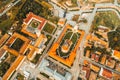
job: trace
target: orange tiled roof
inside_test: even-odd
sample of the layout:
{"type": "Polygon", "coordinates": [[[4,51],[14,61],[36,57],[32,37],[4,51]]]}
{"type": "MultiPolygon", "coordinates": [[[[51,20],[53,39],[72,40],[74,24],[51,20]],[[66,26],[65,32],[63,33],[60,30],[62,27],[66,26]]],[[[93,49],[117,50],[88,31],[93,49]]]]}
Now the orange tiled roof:
{"type": "Polygon", "coordinates": [[[90,55],[90,50],[87,50],[86,55],[86,57],[89,57],[90,55]]]}
{"type": "Polygon", "coordinates": [[[104,69],[103,70],[102,75],[107,78],[111,79],[112,77],[112,72],[108,70],[104,69]]]}
{"type": "Polygon", "coordinates": [[[120,59],[120,51],[114,50],[113,56],[119,59],[120,59]]]}
{"type": "Polygon", "coordinates": [[[101,60],[101,64],[105,64],[106,58],[108,56],[104,55],[101,60]]]}
{"type": "Polygon", "coordinates": [[[63,21],[59,21],[58,24],[64,25],[64,22],[63,21]]]}
{"type": "Polygon", "coordinates": [[[95,72],[99,72],[100,71],[100,67],[96,66],[92,64],[91,67],[91,69],[95,71],[95,72]]]}
{"type": "Polygon", "coordinates": [[[40,26],[39,24],[38,29],[41,30],[44,26],[46,23],[48,21],[43,18],[34,14],[31,12],[28,14],[27,13],[27,17],[28,18],[24,19],[24,24],[22,26],[21,32],[22,32],[29,35],[30,36],[36,39],[38,36],[37,35],[26,30],[27,26],[28,28],[29,22],[32,20],[30,19],[34,19],[33,18],[38,20],[39,22],[40,20],[40,26]]]}
{"type": "Polygon", "coordinates": [[[96,73],[92,71],[90,73],[89,80],[96,80],[97,78],[97,73],[96,73]]]}
{"type": "Polygon", "coordinates": [[[102,40],[91,34],[90,34],[85,38],[88,40],[97,41],[95,42],[100,42],[100,44],[104,45],[107,49],[108,45],[108,43],[102,40]]]}
{"type": "Polygon", "coordinates": [[[81,35],[79,39],[78,42],[75,47],[73,51],[72,50],[68,58],[66,59],[65,59],[61,57],[56,54],[56,49],[58,48],[62,38],[63,38],[64,35],[67,29],[71,29],[70,25],[66,25],[66,26],[63,31],[56,43],[54,43],[52,47],[48,53],[50,57],[51,57],[57,60],[70,67],[71,67],[74,61],[74,59],[76,55],[76,50],[77,50],[82,38],[83,38],[84,32],[85,31],[78,31],[82,34],[81,35]]]}
{"type": "Polygon", "coordinates": [[[30,58],[30,61],[33,55],[34,55],[35,51],[39,51],[37,50],[39,49],[31,45],[30,46],[29,44],[28,49],[30,49],[30,51],[27,56],[29,60],[30,58]]]}
{"type": "Polygon", "coordinates": [[[96,53],[95,51],[96,54],[101,55],[102,53],[97,51],[96,53]]]}
{"type": "Polygon", "coordinates": [[[19,64],[20,66],[20,64],[24,58],[24,56],[20,56],[22,55],[18,56],[14,63],[12,65],[5,74],[2,79],[3,80],[8,80],[9,78],[16,69],[18,66],[19,64]]]}
{"type": "Polygon", "coordinates": [[[113,73],[114,80],[119,80],[120,79],[120,75],[115,73],[113,73]]]}
{"type": "Polygon", "coordinates": [[[25,51],[27,47],[31,40],[30,40],[22,35],[18,34],[19,33],[14,33],[8,41],[7,40],[5,47],[4,45],[4,49],[10,52],[14,55],[18,56],[20,54],[24,54],[25,51]],[[14,43],[15,39],[16,39],[19,38],[24,41],[24,43],[20,49],[19,52],[11,48],[9,48],[10,45],[14,43]]]}
{"type": "Polygon", "coordinates": [[[30,36],[36,39],[37,37],[37,35],[30,32],[26,31],[26,27],[28,26],[24,26],[21,31],[22,32],[29,35],[30,36]]]}
{"type": "Polygon", "coordinates": [[[37,47],[39,46],[42,41],[45,37],[42,33],[38,38],[34,46],[37,47]]]}
{"type": "Polygon", "coordinates": [[[86,60],[84,60],[84,65],[88,64],[90,63],[86,60]]]}
{"type": "Polygon", "coordinates": [[[62,47],[64,50],[68,50],[70,48],[68,46],[64,45],[62,47]]]}
{"type": "Polygon", "coordinates": [[[32,13],[31,11],[27,16],[26,20],[25,18],[24,21],[26,24],[33,18],[37,19],[41,21],[41,23],[38,28],[39,29],[41,29],[45,23],[47,21],[45,19],[32,13]]]}

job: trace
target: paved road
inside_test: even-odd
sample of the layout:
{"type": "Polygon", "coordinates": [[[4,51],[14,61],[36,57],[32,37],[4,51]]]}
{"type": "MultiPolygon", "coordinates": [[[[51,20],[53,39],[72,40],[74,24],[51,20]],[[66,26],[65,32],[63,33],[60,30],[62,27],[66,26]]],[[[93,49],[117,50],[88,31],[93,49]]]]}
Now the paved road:
{"type": "MultiPolygon", "coordinates": [[[[85,34],[79,47],[80,47],[80,50],[78,49],[76,58],[74,62],[74,64],[72,68],[73,74],[73,80],[77,80],[78,76],[79,76],[80,68],[78,63],[80,63],[80,57],[83,57],[83,51],[81,54],[81,50],[83,50],[84,42],[86,39],[86,37],[89,32],[90,28],[92,24],[92,22],[94,19],[95,14],[97,10],[97,6],[96,9],[95,7],[89,19],[86,27],[85,34]]],[[[81,61],[83,60],[82,58],[81,61]]],[[[81,24],[81,26],[82,26],[82,25],[81,24]]]]}
{"type": "Polygon", "coordinates": [[[91,60],[90,58],[84,57],[82,57],[86,60],[87,60],[92,63],[98,66],[106,69],[115,73],[119,74],[120,76],[120,72],[113,69],[109,68],[104,65],[103,65],[91,60]]]}
{"type": "Polygon", "coordinates": [[[48,45],[43,53],[43,54],[40,58],[36,66],[37,67],[38,67],[42,59],[46,58],[48,55],[47,53],[54,39],[54,36],[50,41],[48,45]]]}

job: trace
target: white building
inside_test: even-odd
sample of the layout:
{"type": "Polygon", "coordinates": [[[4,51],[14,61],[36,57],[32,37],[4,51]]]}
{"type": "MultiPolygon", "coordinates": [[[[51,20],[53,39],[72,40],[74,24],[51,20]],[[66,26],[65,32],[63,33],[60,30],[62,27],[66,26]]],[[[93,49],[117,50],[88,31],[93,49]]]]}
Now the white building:
{"type": "Polygon", "coordinates": [[[40,72],[47,74],[49,77],[50,78],[57,80],[71,80],[72,78],[72,77],[71,73],[67,72],[65,74],[65,76],[64,76],[56,71],[56,68],[55,70],[51,69],[48,67],[47,66],[49,65],[49,61],[45,59],[44,58],[41,62],[41,65],[40,63],[39,68],[40,72]]]}

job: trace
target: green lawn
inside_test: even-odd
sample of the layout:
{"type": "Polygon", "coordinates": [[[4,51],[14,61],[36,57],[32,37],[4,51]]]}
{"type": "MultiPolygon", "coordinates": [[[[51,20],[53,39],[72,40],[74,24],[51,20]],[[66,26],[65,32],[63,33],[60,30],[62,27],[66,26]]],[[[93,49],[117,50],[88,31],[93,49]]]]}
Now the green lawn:
{"type": "Polygon", "coordinates": [[[12,1],[13,0],[0,0],[0,8],[4,7],[12,1]]]}
{"type": "Polygon", "coordinates": [[[0,64],[0,75],[1,77],[4,76],[4,75],[10,67],[13,62],[14,62],[17,57],[12,54],[8,52],[7,52],[5,56],[5,58],[0,64]]]}
{"type": "Polygon", "coordinates": [[[10,67],[10,64],[7,62],[3,62],[1,63],[0,64],[0,76],[3,77],[3,76],[7,71],[10,67]]]}
{"type": "Polygon", "coordinates": [[[52,38],[52,36],[50,35],[46,35],[47,39],[47,42],[45,43],[46,47],[52,38]]]}
{"type": "MultiPolygon", "coordinates": [[[[4,55],[5,59],[2,59],[2,62],[0,64],[0,75],[1,77],[6,73],[10,66],[10,61],[12,60],[7,60],[6,62],[6,60],[8,57],[9,53],[6,53],[5,57],[4,55]]],[[[12,58],[11,56],[10,58],[12,58]]]]}
{"type": "Polygon", "coordinates": [[[75,32],[75,35],[74,33],[71,39],[71,40],[73,43],[74,45],[76,43],[78,38],[77,39],[77,34],[75,32]]]}
{"type": "Polygon", "coordinates": [[[72,37],[73,32],[66,32],[66,33],[62,39],[60,45],[64,45],[63,44],[66,39],[70,39],[71,35],[72,37]]]}
{"type": "Polygon", "coordinates": [[[100,25],[107,27],[111,28],[109,29],[114,29],[115,27],[120,25],[120,20],[115,12],[111,11],[106,11],[108,12],[97,12],[96,14],[92,25],[93,29],[98,29],[96,28],[100,25]]]}
{"type": "MultiPolygon", "coordinates": [[[[66,33],[62,39],[59,47],[56,52],[58,56],[59,54],[62,58],[63,57],[68,56],[71,51],[70,49],[68,52],[69,53],[63,53],[61,50],[61,48],[64,43],[66,39],[70,39],[70,38],[72,35],[74,33],[69,30],[67,30],[66,33]]],[[[71,47],[73,47],[72,45],[71,47]]],[[[66,58],[67,58],[68,57],[66,57],[66,58]]]]}
{"type": "Polygon", "coordinates": [[[67,32],[66,33],[61,41],[60,45],[56,52],[58,56],[59,55],[62,57],[67,58],[69,55],[71,51],[72,50],[73,50],[76,44],[78,39],[80,36],[80,34],[78,33],[74,33],[70,31],[72,30],[67,30],[67,32]],[[64,43],[66,39],[70,39],[71,38],[72,44],[69,51],[67,53],[63,53],[61,50],[61,48],[64,43]],[[73,36],[71,35],[73,34],[73,36]],[[72,38],[70,37],[72,36],[72,38]],[[78,35],[78,36],[77,37],[77,35],[78,35]]]}
{"type": "Polygon", "coordinates": [[[116,31],[112,31],[114,32],[109,32],[108,34],[109,46],[110,48],[120,51],[120,33],[116,31]]]}
{"type": "Polygon", "coordinates": [[[40,24],[40,22],[36,21],[32,21],[30,25],[32,26],[30,27],[37,28],[40,24]]]}
{"type": "Polygon", "coordinates": [[[17,51],[19,51],[24,43],[24,41],[18,38],[17,38],[13,44],[12,44],[11,48],[17,51]]]}
{"type": "MultiPolygon", "coordinates": [[[[33,12],[33,13],[42,17],[46,19],[47,19],[51,16],[51,12],[48,8],[43,6],[44,5],[39,4],[42,2],[39,3],[35,0],[26,0],[26,1],[22,8],[20,9],[18,14],[17,15],[17,20],[19,20],[22,25],[22,23],[24,18],[26,18],[26,16],[29,12],[33,12]]],[[[55,20],[55,19],[54,18],[54,20],[55,20]]]]}
{"type": "Polygon", "coordinates": [[[56,27],[48,23],[47,22],[43,29],[44,31],[49,33],[52,34],[55,28],[56,27]]]}
{"type": "Polygon", "coordinates": [[[18,79],[16,80],[24,80],[24,76],[19,73],[18,73],[16,78],[18,79]]]}
{"type": "Polygon", "coordinates": [[[72,37],[73,32],[69,32],[65,34],[64,39],[70,39],[71,35],[72,37]]]}
{"type": "Polygon", "coordinates": [[[59,17],[53,16],[49,16],[48,19],[49,20],[54,23],[57,24],[59,20],[59,17]]]}
{"type": "Polygon", "coordinates": [[[6,33],[6,32],[10,27],[12,25],[13,21],[12,19],[6,19],[6,20],[1,22],[0,24],[0,28],[3,32],[3,34],[6,33]]]}
{"type": "MultiPolygon", "coordinates": [[[[8,31],[6,30],[10,30],[9,29],[12,25],[14,22],[15,20],[16,22],[15,17],[16,19],[16,13],[17,15],[20,8],[21,8],[25,1],[26,0],[21,0],[21,4],[22,5],[18,6],[17,5],[11,8],[10,10],[11,12],[10,11],[11,15],[10,17],[6,17],[4,20],[3,17],[3,15],[0,19],[1,19],[3,20],[0,20],[0,29],[4,32],[2,34],[6,33],[8,31]]],[[[10,0],[8,0],[8,1],[9,1],[10,0]]],[[[19,3],[18,2],[18,4],[19,4],[19,3]]]]}
{"type": "Polygon", "coordinates": [[[8,56],[5,61],[6,62],[10,64],[11,64],[15,61],[17,57],[14,55],[8,52],[7,51],[8,56]]]}
{"type": "Polygon", "coordinates": [[[49,8],[53,8],[53,6],[47,2],[42,0],[34,0],[44,7],[47,7],[49,10],[49,8]]]}
{"type": "Polygon", "coordinates": [[[37,28],[38,26],[39,25],[33,22],[32,25],[33,28],[37,28]]]}
{"type": "Polygon", "coordinates": [[[32,61],[31,62],[35,64],[38,62],[41,55],[42,54],[36,54],[36,55],[32,61]]]}
{"type": "Polygon", "coordinates": [[[77,6],[77,0],[71,0],[73,4],[72,6],[75,7],[73,6],[77,6]]]}

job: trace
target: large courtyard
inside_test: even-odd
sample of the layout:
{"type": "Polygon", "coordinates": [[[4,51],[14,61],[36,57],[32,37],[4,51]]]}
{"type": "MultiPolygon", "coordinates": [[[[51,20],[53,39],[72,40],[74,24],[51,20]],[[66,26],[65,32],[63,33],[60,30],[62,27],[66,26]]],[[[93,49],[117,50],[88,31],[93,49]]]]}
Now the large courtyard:
{"type": "Polygon", "coordinates": [[[69,55],[74,48],[76,44],[78,39],[79,39],[80,35],[81,34],[77,32],[73,32],[71,29],[67,29],[67,30],[60,43],[60,45],[56,51],[57,55],[58,55],[64,58],[68,58],[69,56],[69,55]],[[68,51],[66,52],[63,51],[63,49],[68,49],[68,51]],[[71,43],[71,44],[70,45],[70,43],[71,43]]]}
{"type": "Polygon", "coordinates": [[[48,54],[49,54],[49,56],[55,59],[68,66],[69,67],[71,67],[73,63],[76,56],[76,52],[78,48],[82,38],[84,34],[84,31],[79,30],[76,28],[72,28],[72,26],[68,25],[66,25],[66,26],[62,33],[58,39],[53,45],[48,54]]]}

